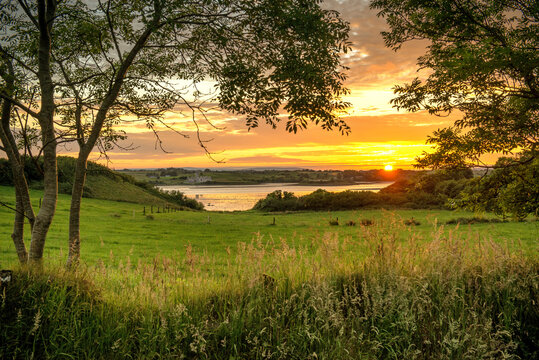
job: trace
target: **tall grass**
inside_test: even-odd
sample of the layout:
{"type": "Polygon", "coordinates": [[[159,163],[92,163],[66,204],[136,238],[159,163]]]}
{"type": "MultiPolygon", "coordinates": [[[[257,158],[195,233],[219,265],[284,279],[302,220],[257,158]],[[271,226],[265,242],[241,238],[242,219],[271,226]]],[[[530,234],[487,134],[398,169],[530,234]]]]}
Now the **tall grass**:
{"type": "Polygon", "coordinates": [[[337,233],[326,232],[304,247],[292,247],[284,239],[266,239],[256,233],[250,243],[239,243],[226,259],[216,259],[206,253],[197,253],[188,245],[183,256],[159,256],[148,262],[131,263],[129,257],[90,267],[81,266],[76,273],[65,272],[61,266],[52,266],[40,273],[18,268],[14,280],[0,295],[0,358],[106,358],[283,359],[523,359],[539,357],[539,263],[535,254],[525,256],[512,246],[499,244],[485,238],[464,238],[457,232],[444,232],[442,227],[434,226],[430,242],[416,241],[418,235],[400,222],[389,219],[386,223],[361,228],[355,237],[338,238],[337,233]],[[212,267],[225,260],[226,274],[212,272],[212,267]],[[409,239],[404,243],[395,240],[405,231],[409,239]],[[364,251],[358,254],[358,242],[364,251]]]}

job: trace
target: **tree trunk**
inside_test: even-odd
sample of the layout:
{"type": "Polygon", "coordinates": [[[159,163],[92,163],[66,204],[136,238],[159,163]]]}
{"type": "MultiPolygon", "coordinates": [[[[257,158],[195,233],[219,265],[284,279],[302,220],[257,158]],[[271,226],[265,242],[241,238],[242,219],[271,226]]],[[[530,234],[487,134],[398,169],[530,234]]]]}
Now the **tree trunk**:
{"type": "MultiPolygon", "coordinates": [[[[13,106],[9,101],[3,99],[1,108],[0,141],[11,165],[15,194],[16,207],[13,232],[11,236],[20,262],[25,264],[28,259],[28,253],[24,241],[24,225],[25,217],[29,218],[28,219],[32,228],[34,224],[35,216],[31,203],[28,186],[24,171],[24,161],[19,154],[16,140],[10,128],[10,122],[13,106]]],[[[10,59],[3,57],[4,63],[7,72],[2,74],[5,84],[4,90],[9,96],[13,96],[15,89],[14,83],[15,73],[10,59]]]]}
{"type": "Polygon", "coordinates": [[[16,207],[14,224],[13,231],[11,236],[14,243],[18,258],[20,263],[25,264],[28,259],[28,253],[24,241],[24,222],[25,220],[23,203],[21,197],[18,193],[18,191],[16,188],[16,207]]]}
{"type": "Polygon", "coordinates": [[[57,143],[54,125],[55,104],[54,99],[54,86],[51,74],[51,33],[56,11],[56,0],[37,0],[39,35],[38,64],[38,76],[41,94],[41,108],[38,116],[41,132],[44,178],[44,191],[42,205],[37,216],[32,232],[29,257],[30,263],[41,264],[43,255],[46,237],[56,210],[58,188],[57,169],[57,143]]]}
{"type": "Polygon", "coordinates": [[[56,210],[57,194],[58,190],[57,183],[57,169],[56,148],[57,144],[52,124],[52,112],[50,119],[50,124],[45,124],[49,126],[42,127],[43,134],[42,139],[43,144],[46,144],[43,149],[44,191],[42,205],[37,215],[32,232],[29,257],[30,262],[38,264],[42,262],[43,255],[46,237],[56,210]]]}
{"type": "Polygon", "coordinates": [[[78,263],[80,256],[80,213],[83,193],[86,177],[88,155],[82,148],[80,152],[76,164],[73,185],[71,199],[71,203],[69,219],[69,250],[67,264],[68,267],[74,266],[78,263]]]}
{"type": "Polygon", "coordinates": [[[67,262],[67,266],[71,266],[76,264],[80,257],[80,211],[84,186],[86,178],[87,162],[90,154],[96,143],[99,138],[109,110],[113,105],[119,94],[123,84],[126,75],[133,62],[148,40],[151,35],[156,29],[162,14],[162,9],[159,5],[159,2],[153,2],[156,7],[154,17],[152,21],[140,36],[134,46],[128,53],[123,60],[114,77],[114,79],[108,92],[100,106],[86,144],[82,139],[79,143],[80,148],[77,160],[73,185],[70,213],[69,232],[69,253],[67,262]]]}
{"type": "Polygon", "coordinates": [[[2,108],[0,132],[0,140],[7,155],[12,169],[12,173],[15,192],[15,198],[16,204],[14,225],[13,232],[11,236],[20,262],[27,263],[28,255],[24,241],[24,220],[26,216],[33,228],[35,217],[34,212],[31,204],[28,186],[24,172],[24,165],[18,151],[15,139],[9,126],[12,106],[7,100],[2,103],[2,108]]]}

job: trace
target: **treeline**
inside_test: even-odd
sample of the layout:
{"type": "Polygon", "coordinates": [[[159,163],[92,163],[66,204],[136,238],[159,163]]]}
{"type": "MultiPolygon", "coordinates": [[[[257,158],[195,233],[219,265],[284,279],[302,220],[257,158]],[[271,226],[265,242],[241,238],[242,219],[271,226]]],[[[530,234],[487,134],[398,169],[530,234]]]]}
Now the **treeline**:
{"type": "MultiPolygon", "coordinates": [[[[131,176],[117,172],[95,162],[89,161],[87,167],[87,177],[103,176],[117,183],[128,183],[140,188],[150,194],[167,202],[192,209],[203,210],[203,205],[196,200],[188,198],[182,193],[177,191],[169,192],[165,192],[146,182],[138,181],[131,176]]],[[[57,157],[58,171],[58,193],[71,194],[72,190],[72,180],[74,176],[76,159],[71,157],[63,156],[57,157]]],[[[43,189],[42,158],[36,158],[24,157],[24,171],[29,182],[29,186],[34,189],[43,189]]],[[[12,172],[10,162],[5,159],[0,159],[0,185],[13,186],[12,172]]],[[[88,181],[84,188],[83,197],[90,198],[97,197],[88,181]]]]}
{"type": "Polygon", "coordinates": [[[120,172],[154,184],[164,185],[183,184],[190,177],[196,174],[203,175],[211,179],[204,182],[208,184],[249,184],[272,183],[296,183],[314,185],[336,185],[340,184],[345,185],[362,182],[394,181],[412,176],[418,171],[400,169],[393,171],[385,171],[380,169],[374,170],[321,170],[299,169],[267,169],[229,170],[213,170],[207,169],[201,170],[197,170],[177,168],[163,168],[152,170],[133,170],[125,169],[120,172]]]}
{"type": "Polygon", "coordinates": [[[376,193],[368,191],[356,191],[330,192],[320,189],[310,194],[299,197],[290,192],[278,191],[268,194],[266,198],[260,200],[254,205],[254,210],[271,211],[329,210],[346,210],[366,208],[454,209],[459,208],[473,211],[491,212],[502,217],[512,217],[520,221],[529,215],[539,216],[539,159],[522,157],[517,159],[500,158],[496,164],[495,170],[474,175],[471,169],[457,170],[444,170],[428,172],[417,172],[414,176],[402,178],[376,193]]]}
{"type": "Polygon", "coordinates": [[[254,209],[266,211],[328,210],[347,210],[363,208],[393,207],[398,208],[445,208],[449,199],[462,191],[473,174],[471,170],[463,170],[428,173],[420,173],[413,177],[405,178],[399,180],[378,192],[349,190],[341,192],[331,192],[319,189],[312,193],[299,197],[290,192],[277,190],[255,204],[254,209]]]}

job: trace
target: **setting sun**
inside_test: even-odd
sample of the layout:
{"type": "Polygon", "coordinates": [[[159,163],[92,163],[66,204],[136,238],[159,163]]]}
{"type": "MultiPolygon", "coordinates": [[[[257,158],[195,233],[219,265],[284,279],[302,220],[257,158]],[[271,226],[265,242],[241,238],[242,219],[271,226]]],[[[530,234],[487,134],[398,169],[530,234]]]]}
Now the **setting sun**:
{"type": "Polygon", "coordinates": [[[393,170],[393,166],[389,164],[385,166],[384,169],[386,171],[391,171],[393,170]]]}

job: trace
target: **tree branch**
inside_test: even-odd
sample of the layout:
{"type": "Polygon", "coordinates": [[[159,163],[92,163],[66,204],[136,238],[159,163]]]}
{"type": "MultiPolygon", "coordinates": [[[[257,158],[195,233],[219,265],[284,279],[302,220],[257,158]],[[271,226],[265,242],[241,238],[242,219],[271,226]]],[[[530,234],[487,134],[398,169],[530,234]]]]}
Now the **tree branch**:
{"type": "Polygon", "coordinates": [[[4,100],[9,102],[18,107],[35,118],[38,118],[38,113],[30,109],[30,108],[23,104],[19,101],[7,95],[3,92],[0,92],[0,98],[4,99],[4,100]]]}

